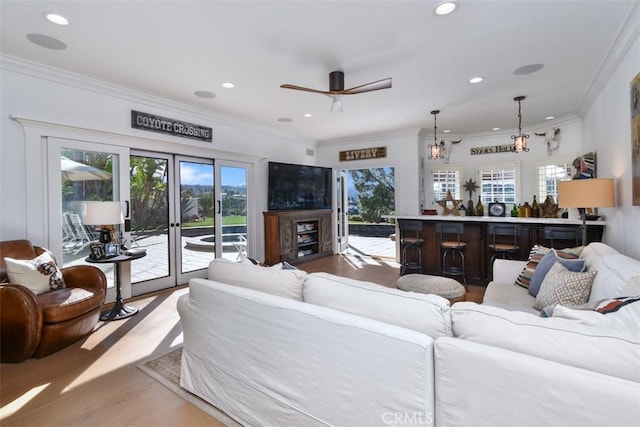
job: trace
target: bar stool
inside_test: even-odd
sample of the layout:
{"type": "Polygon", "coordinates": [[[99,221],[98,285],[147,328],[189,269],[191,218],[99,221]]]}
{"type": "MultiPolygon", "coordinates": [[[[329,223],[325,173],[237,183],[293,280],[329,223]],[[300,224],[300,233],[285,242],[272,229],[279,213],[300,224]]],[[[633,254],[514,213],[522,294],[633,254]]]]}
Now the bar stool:
{"type": "Polygon", "coordinates": [[[442,259],[441,273],[450,276],[462,276],[466,290],[468,290],[467,285],[464,251],[467,245],[459,239],[464,232],[464,223],[436,223],[436,229],[439,237],[440,247],[443,252],[442,259]],[[459,266],[451,265],[459,256],[460,262],[459,266]],[[447,262],[448,258],[451,258],[449,265],[447,262]]]}
{"type": "Polygon", "coordinates": [[[489,224],[488,229],[489,241],[491,242],[488,246],[494,253],[491,259],[491,265],[496,258],[507,259],[512,259],[512,255],[516,254],[519,250],[518,239],[520,229],[520,225],[506,224],[489,224]],[[496,236],[509,236],[513,239],[508,242],[503,242],[496,241],[496,236]]]}
{"type": "Polygon", "coordinates": [[[400,274],[403,275],[409,270],[423,272],[424,269],[422,247],[425,240],[420,237],[420,233],[422,230],[422,221],[414,220],[399,220],[398,224],[400,232],[400,242],[402,250],[401,255],[401,269],[400,274]],[[409,259],[414,259],[414,261],[409,261],[409,259]]]}
{"type": "Polygon", "coordinates": [[[570,241],[574,241],[576,247],[580,245],[581,234],[581,230],[579,228],[557,227],[544,227],[544,235],[545,239],[550,241],[550,246],[555,248],[555,240],[570,241]]]}
{"type": "Polygon", "coordinates": [[[491,258],[489,271],[492,272],[493,268],[493,264],[496,258],[505,259],[512,259],[512,256],[518,253],[519,249],[519,244],[518,239],[520,232],[520,226],[513,224],[489,224],[487,231],[488,233],[488,248],[494,252],[491,258]],[[497,236],[510,236],[511,240],[506,237],[496,239],[497,236]]]}

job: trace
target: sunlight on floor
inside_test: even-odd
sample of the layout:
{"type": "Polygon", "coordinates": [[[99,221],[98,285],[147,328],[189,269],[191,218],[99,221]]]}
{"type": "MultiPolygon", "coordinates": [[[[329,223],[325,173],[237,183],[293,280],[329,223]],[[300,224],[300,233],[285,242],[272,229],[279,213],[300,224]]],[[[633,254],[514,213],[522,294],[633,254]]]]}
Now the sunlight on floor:
{"type": "Polygon", "coordinates": [[[4,406],[5,407],[0,408],[0,420],[5,418],[14,414],[21,409],[39,394],[47,387],[51,384],[47,383],[37,387],[35,387],[28,391],[18,398],[4,406]]]}

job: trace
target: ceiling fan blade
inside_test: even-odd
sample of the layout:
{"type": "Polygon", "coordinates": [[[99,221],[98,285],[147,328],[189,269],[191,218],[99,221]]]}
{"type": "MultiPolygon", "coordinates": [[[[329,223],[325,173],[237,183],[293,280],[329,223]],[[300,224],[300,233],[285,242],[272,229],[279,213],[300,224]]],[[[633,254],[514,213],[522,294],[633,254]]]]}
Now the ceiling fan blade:
{"type": "Polygon", "coordinates": [[[280,86],[282,88],[296,90],[314,93],[316,93],[328,95],[329,93],[330,92],[318,90],[289,84],[284,84],[280,86]]]}
{"type": "Polygon", "coordinates": [[[388,78],[354,87],[349,89],[345,90],[341,93],[346,95],[355,94],[367,92],[378,90],[387,89],[392,87],[392,78],[388,78]]]}

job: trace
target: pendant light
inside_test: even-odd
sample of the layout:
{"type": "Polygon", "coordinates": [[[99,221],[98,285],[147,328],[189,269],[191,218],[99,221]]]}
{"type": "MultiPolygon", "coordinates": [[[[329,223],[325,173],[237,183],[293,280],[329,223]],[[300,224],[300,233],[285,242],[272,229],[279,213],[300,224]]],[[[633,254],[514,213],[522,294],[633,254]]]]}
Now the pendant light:
{"type": "Polygon", "coordinates": [[[521,102],[527,97],[523,96],[518,96],[513,99],[518,102],[518,135],[512,135],[511,137],[514,141],[514,151],[517,153],[524,151],[528,153],[529,149],[527,146],[527,141],[530,135],[522,133],[521,124],[521,102]]]}
{"type": "Polygon", "coordinates": [[[437,135],[437,126],[436,117],[438,113],[439,115],[440,110],[434,110],[430,112],[434,117],[434,143],[428,146],[429,154],[429,159],[444,159],[445,155],[444,151],[445,151],[444,141],[440,141],[438,144],[437,135]]]}

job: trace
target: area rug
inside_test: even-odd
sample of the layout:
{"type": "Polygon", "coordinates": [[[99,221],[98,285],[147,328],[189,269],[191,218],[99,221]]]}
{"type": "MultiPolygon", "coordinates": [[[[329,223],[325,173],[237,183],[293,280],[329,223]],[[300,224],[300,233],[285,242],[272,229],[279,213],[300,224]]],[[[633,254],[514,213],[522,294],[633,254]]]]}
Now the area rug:
{"type": "Polygon", "coordinates": [[[227,426],[241,426],[221,411],[198,397],[180,387],[180,373],[181,367],[182,347],[180,346],[159,357],[155,356],[142,362],[138,366],[143,372],[162,384],[175,393],[184,399],[208,414],[220,422],[227,426]]]}

